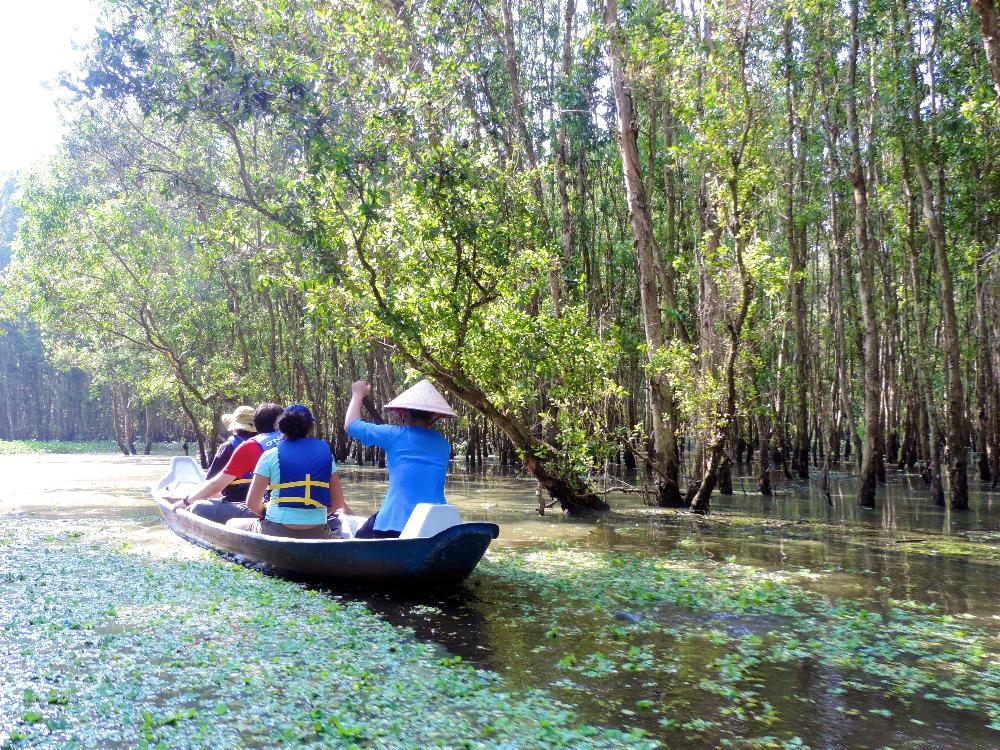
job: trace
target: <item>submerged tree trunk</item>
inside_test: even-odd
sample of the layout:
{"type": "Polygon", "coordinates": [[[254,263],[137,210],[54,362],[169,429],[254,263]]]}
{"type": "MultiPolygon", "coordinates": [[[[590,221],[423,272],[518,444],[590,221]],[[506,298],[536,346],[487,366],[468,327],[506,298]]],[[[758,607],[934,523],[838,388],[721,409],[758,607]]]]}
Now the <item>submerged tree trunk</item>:
{"type": "Polygon", "coordinates": [[[978,470],[979,479],[985,483],[994,479],[993,460],[997,449],[993,415],[1000,409],[1000,403],[996,399],[996,374],[993,370],[992,354],[994,346],[988,321],[987,294],[983,259],[979,257],[976,263],[976,337],[978,346],[976,361],[976,414],[979,453],[978,470]]]}
{"type": "Polygon", "coordinates": [[[915,232],[917,198],[912,191],[908,139],[902,141],[901,167],[903,192],[908,204],[909,224],[907,245],[909,277],[912,294],[913,320],[915,331],[912,354],[916,379],[916,391],[922,407],[922,418],[927,421],[923,429],[922,450],[926,462],[925,476],[931,490],[932,498],[937,505],[945,505],[940,472],[940,444],[937,411],[934,404],[931,383],[932,378],[928,358],[927,329],[929,316],[924,312],[925,296],[921,292],[919,265],[920,261],[915,232]]]}
{"type": "Polygon", "coordinates": [[[875,504],[879,463],[880,429],[880,400],[879,335],[875,301],[874,258],[869,242],[868,221],[868,191],[865,169],[861,159],[856,90],[857,80],[858,34],[858,0],[850,0],[850,50],[848,58],[847,116],[851,157],[851,182],[853,186],[855,210],[855,225],[864,334],[864,387],[863,438],[858,503],[863,507],[873,508],[875,504]]]}
{"type": "MultiPolygon", "coordinates": [[[[659,250],[656,245],[638,149],[636,113],[631,91],[625,79],[625,61],[617,15],[617,0],[607,0],[604,21],[609,34],[608,46],[611,63],[611,81],[617,108],[619,129],[618,134],[626,194],[639,274],[640,303],[649,363],[653,365],[666,343],[660,306],[657,270],[659,250]]],[[[679,459],[676,442],[676,420],[673,389],[664,374],[650,371],[650,407],[653,431],[658,497],[660,506],[679,507],[682,503],[679,487],[679,459]]]]}
{"type": "Polygon", "coordinates": [[[762,495],[769,496],[773,495],[770,480],[770,464],[769,455],[770,451],[769,438],[769,427],[767,418],[763,411],[763,406],[759,404],[757,416],[757,429],[759,445],[757,474],[758,478],[758,489],[762,495]]]}
{"type": "Polygon", "coordinates": [[[124,394],[124,386],[116,383],[111,386],[111,394],[112,398],[111,409],[111,417],[113,433],[120,450],[126,456],[130,455],[128,447],[127,439],[124,428],[125,419],[124,412],[127,408],[127,400],[124,394]]]}
{"type": "Polygon", "coordinates": [[[155,407],[152,403],[145,407],[145,428],[144,455],[150,455],[152,450],[155,432],[155,407]]]}
{"type": "Polygon", "coordinates": [[[793,320],[795,347],[794,361],[795,369],[795,434],[793,446],[792,467],[801,479],[809,479],[809,450],[807,389],[809,380],[809,361],[805,296],[805,264],[804,249],[800,241],[796,218],[796,186],[802,182],[805,165],[805,157],[801,131],[797,127],[795,115],[795,95],[792,68],[792,18],[790,14],[785,19],[784,33],[787,112],[787,153],[788,163],[786,173],[786,239],[790,264],[789,284],[791,313],[793,320]]]}
{"type": "Polygon", "coordinates": [[[565,511],[572,514],[589,511],[607,511],[610,507],[561,457],[557,448],[532,434],[523,424],[497,409],[481,391],[449,373],[437,372],[434,376],[446,389],[473,407],[501,429],[510,440],[522,461],[524,467],[565,511]]]}
{"type": "Polygon", "coordinates": [[[968,509],[967,445],[965,422],[965,399],[963,389],[959,342],[959,326],[954,297],[953,282],[942,218],[943,196],[936,196],[924,154],[923,127],[920,105],[924,92],[919,80],[905,0],[902,0],[908,45],[910,83],[914,88],[910,114],[912,127],[913,149],[913,163],[918,179],[924,223],[936,258],[940,283],[940,294],[947,375],[947,445],[951,508],[958,510],[968,509]]]}
{"type": "Polygon", "coordinates": [[[742,283],[741,301],[734,320],[726,325],[729,335],[729,348],[725,365],[724,374],[726,385],[726,398],[717,415],[717,424],[713,429],[708,445],[708,465],[701,483],[691,502],[691,510],[696,513],[707,514],[710,508],[710,499],[723,463],[728,461],[726,454],[726,437],[736,413],[736,365],[743,326],[751,303],[754,290],[754,282],[743,265],[740,233],[736,232],[736,250],[742,283]]]}
{"type": "Polygon", "coordinates": [[[135,440],[136,440],[134,415],[132,407],[134,399],[123,390],[123,430],[125,442],[128,449],[128,455],[136,455],[135,440]]]}
{"type": "Polygon", "coordinates": [[[199,421],[191,410],[186,398],[182,389],[178,389],[178,399],[182,409],[190,424],[197,440],[199,448],[199,457],[202,468],[207,470],[209,463],[208,455],[206,451],[207,445],[207,439],[199,421]]]}

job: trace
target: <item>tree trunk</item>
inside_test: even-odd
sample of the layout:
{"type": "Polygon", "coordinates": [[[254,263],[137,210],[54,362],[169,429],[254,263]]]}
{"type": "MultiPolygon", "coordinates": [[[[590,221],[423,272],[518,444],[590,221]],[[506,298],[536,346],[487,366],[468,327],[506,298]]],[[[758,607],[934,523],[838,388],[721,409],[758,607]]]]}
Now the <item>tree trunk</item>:
{"type": "Polygon", "coordinates": [[[693,513],[708,514],[710,507],[710,499],[722,463],[729,460],[725,455],[726,445],[726,435],[736,414],[736,392],[735,385],[736,365],[742,329],[752,300],[754,285],[743,266],[740,233],[736,232],[736,250],[743,283],[742,298],[734,321],[728,324],[729,348],[725,365],[726,399],[717,416],[716,426],[712,428],[714,432],[708,443],[709,463],[701,483],[691,502],[691,509],[693,513]]]}
{"type": "Polygon", "coordinates": [[[770,467],[769,424],[761,402],[758,406],[757,418],[757,427],[759,446],[758,466],[757,470],[758,482],[758,489],[762,495],[769,496],[773,495],[770,480],[770,467]]]}
{"type": "MultiPolygon", "coordinates": [[[[542,223],[547,235],[551,234],[541,178],[538,171],[538,161],[533,139],[528,127],[520,76],[520,69],[515,38],[513,16],[510,0],[500,0],[503,18],[503,32],[505,59],[508,72],[511,95],[512,114],[519,134],[531,174],[531,182],[533,193],[537,202],[542,223]]],[[[559,262],[555,258],[549,269],[549,285],[556,316],[561,315],[561,295],[559,262]]]]}
{"type": "Polygon", "coordinates": [[[206,451],[206,437],[199,422],[190,408],[186,398],[182,389],[178,389],[178,399],[182,409],[190,424],[198,442],[199,450],[199,456],[202,468],[207,470],[209,463],[206,451]]]}
{"type": "Polygon", "coordinates": [[[833,245],[829,254],[832,293],[837,301],[832,305],[834,357],[834,366],[836,377],[836,389],[840,399],[839,407],[845,436],[844,459],[850,459],[852,443],[856,446],[856,454],[860,456],[860,439],[855,428],[853,405],[851,401],[852,384],[848,376],[846,337],[844,323],[844,296],[850,292],[844,283],[844,260],[847,255],[846,244],[846,230],[841,226],[837,185],[840,175],[840,168],[837,156],[838,129],[830,108],[830,98],[826,92],[825,83],[821,79],[824,101],[824,115],[827,144],[827,164],[829,173],[830,217],[833,245]]]}
{"type": "Polygon", "coordinates": [[[787,141],[786,236],[790,265],[789,285],[791,314],[794,324],[795,350],[795,435],[793,449],[792,467],[801,479],[809,479],[808,407],[807,390],[809,379],[808,362],[807,312],[805,302],[805,259],[801,251],[795,215],[796,203],[796,185],[802,183],[804,167],[804,153],[801,132],[796,126],[794,84],[792,70],[792,16],[787,14],[784,25],[784,38],[787,115],[787,141]],[[798,134],[798,155],[795,149],[798,134]]]}
{"type": "Polygon", "coordinates": [[[123,391],[123,386],[119,384],[112,384],[111,389],[112,402],[111,415],[113,433],[116,441],[123,455],[130,456],[124,429],[124,423],[125,397],[123,391]]]}
{"type": "Polygon", "coordinates": [[[152,403],[145,407],[145,434],[144,455],[150,455],[152,450],[155,432],[155,407],[152,403]]]}
{"type": "Polygon", "coordinates": [[[980,480],[984,482],[996,481],[996,463],[1000,439],[997,429],[997,422],[1000,417],[1000,400],[997,396],[997,374],[994,369],[993,354],[997,345],[990,327],[990,310],[988,304],[988,285],[985,259],[980,255],[976,264],[976,287],[977,361],[976,365],[977,379],[976,392],[979,458],[978,467],[980,480]]]}
{"type": "Polygon", "coordinates": [[[734,495],[732,480],[732,463],[726,453],[724,452],[719,466],[717,482],[719,489],[719,495],[730,496],[734,495]]]}
{"type": "MultiPolygon", "coordinates": [[[[618,24],[616,0],[607,0],[604,19],[609,36],[608,42],[612,83],[618,115],[619,141],[627,200],[639,274],[640,303],[646,343],[648,361],[652,364],[665,345],[665,336],[660,308],[657,269],[659,251],[656,245],[638,149],[636,112],[630,88],[625,80],[625,64],[621,38],[622,33],[618,24]]],[[[660,506],[679,507],[682,503],[679,487],[679,459],[676,442],[676,420],[673,389],[662,373],[650,372],[650,409],[652,418],[658,497],[660,506]]]]}
{"type": "Polygon", "coordinates": [[[970,0],[972,6],[979,18],[984,48],[997,101],[998,110],[1000,108],[1000,31],[998,27],[996,10],[993,0],[970,0]]]}
{"type": "MultiPolygon", "coordinates": [[[[567,179],[569,152],[566,133],[566,113],[561,111],[559,115],[558,143],[556,173],[560,203],[561,238],[563,255],[562,262],[566,268],[571,263],[574,246],[574,225],[570,215],[570,209],[567,179]]],[[[559,98],[565,103],[567,93],[571,86],[572,60],[572,42],[573,22],[576,6],[576,0],[566,0],[563,21],[563,31],[560,76],[560,83],[565,96],[559,98]]]]}
{"type": "Polygon", "coordinates": [[[859,128],[857,120],[857,106],[858,6],[859,0],[850,0],[850,50],[848,58],[847,116],[851,154],[851,182],[853,186],[855,211],[855,232],[857,246],[862,315],[864,331],[864,402],[863,423],[864,431],[858,501],[860,506],[871,508],[875,506],[879,458],[880,402],[879,339],[877,315],[874,298],[874,262],[868,234],[868,202],[866,174],[861,158],[859,128]]]}
{"type": "Polygon", "coordinates": [[[910,83],[914,89],[910,112],[913,144],[913,163],[920,187],[924,223],[937,261],[940,284],[940,294],[947,374],[947,452],[952,509],[968,510],[967,446],[965,418],[965,399],[963,390],[959,342],[959,327],[955,304],[952,275],[947,252],[946,238],[942,218],[943,203],[935,198],[935,193],[924,154],[923,127],[920,105],[924,92],[918,76],[906,0],[900,0],[904,13],[908,50],[910,83]]]}
{"type": "Polygon", "coordinates": [[[129,455],[136,455],[137,453],[135,446],[135,431],[134,416],[132,407],[133,403],[133,398],[127,395],[127,391],[123,391],[123,432],[129,455]]]}
{"type": "Polygon", "coordinates": [[[442,386],[477,410],[500,428],[510,440],[521,459],[525,468],[563,509],[571,514],[589,511],[607,511],[610,507],[563,460],[555,447],[532,435],[522,423],[509,417],[494,406],[481,391],[448,373],[437,373],[435,376],[442,386]]]}

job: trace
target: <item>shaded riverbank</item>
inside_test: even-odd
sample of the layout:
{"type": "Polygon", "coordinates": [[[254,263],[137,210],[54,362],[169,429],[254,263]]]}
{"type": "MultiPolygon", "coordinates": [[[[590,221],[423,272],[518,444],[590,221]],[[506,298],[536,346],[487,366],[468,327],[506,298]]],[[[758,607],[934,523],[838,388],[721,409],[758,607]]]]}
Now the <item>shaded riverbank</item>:
{"type": "MultiPolygon", "coordinates": [[[[996,747],[1000,697],[998,609],[993,581],[998,560],[996,496],[977,496],[973,511],[965,517],[932,507],[906,477],[894,477],[877,512],[864,514],[854,508],[850,477],[835,477],[833,509],[805,485],[789,485],[773,500],[743,494],[715,501],[720,513],[706,520],[680,513],[643,508],[633,497],[612,497],[615,512],[596,522],[535,515],[532,485],[514,478],[456,474],[449,482],[449,496],[468,518],[500,522],[501,538],[468,584],[449,595],[419,596],[341,590],[286,582],[238,569],[169,535],[146,495],[146,486],[164,469],[166,459],[98,456],[0,457],[15,480],[0,490],[0,515],[19,528],[6,536],[4,589],[61,600],[85,569],[112,565],[136,570],[134,591],[120,583],[106,593],[112,614],[92,619],[96,628],[118,627],[123,619],[114,601],[163,593],[172,610],[204,578],[271,594],[266,608],[212,592],[199,616],[205,631],[231,631],[235,608],[263,609],[287,628],[316,615],[340,629],[356,622],[351,638],[416,649],[445,676],[419,678],[432,694],[455,674],[476,676],[476,709],[443,697],[435,710],[463,718],[470,709],[487,712],[493,728],[511,721],[510,747],[558,747],[559,736],[533,733],[523,708],[569,732],[573,742],[607,742],[612,733],[638,728],[671,747],[996,747]],[[74,563],[39,575],[40,553],[74,563]],[[501,716],[490,696],[509,692],[512,713],[501,716]],[[541,704],[556,712],[554,720],[538,713],[541,704]]],[[[195,714],[187,717],[183,689],[163,704],[182,718],[157,726],[153,739],[175,746],[205,747],[232,734],[198,734],[204,701],[226,704],[228,732],[254,721],[239,699],[210,682],[195,714]]],[[[327,747],[341,742],[380,747],[415,746],[434,738],[449,746],[502,744],[478,724],[456,720],[451,735],[407,729],[400,734],[356,737],[320,733],[308,741],[327,747]]],[[[89,634],[84,617],[33,641],[40,650],[19,646],[5,677],[53,671],[76,680],[77,665],[46,661],[45,640],[89,634]]],[[[36,726],[50,718],[18,689],[4,693],[0,734],[57,732],[103,724],[99,713],[59,731],[36,726]]],[[[163,623],[125,620],[130,646],[153,650],[129,663],[138,676],[145,658],[159,665],[161,642],[151,634],[166,632],[203,637],[188,629],[189,614],[163,623]]],[[[384,473],[346,468],[347,497],[358,512],[373,509],[384,488],[384,473]]],[[[143,693],[122,699],[130,732],[150,731],[139,707],[160,699],[143,693]]],[[[17,644],[32,631],[28,605],[3,623],[17,644]]],[[[190,684],[183,638],[164,680],[190,684]]],[[[291,654],[276,630],[268,632],[283,670],[292,668],[291,654]]],[[[414,695],[392,697],[408,713],[431,710],[414,695]]],[[[309,627],[301,647],[329,648],[320,628],[309,627]]],[[[249,746],[276,740],[273,725],[263,734],[246,736],[249,746]]],[[[322,666],[332,687],[343,677],[335,661],[322,666]]],[[[304,686],[291,677],[279,689],[296,695],[304,686]]],[[[237,664],[225,662],[214,675],[237,675],[237,664]]],[[[643,740],[618,736],[619,746],[639,747],[643,740]]],[[[240,648],[240,658],[258,664],[258,653],[240,648]]],[[[393,663],[399,651],[385,651],[376,661],[393,663]]],[[[252,691],[278,689],[265,680],[252,691]]]]}

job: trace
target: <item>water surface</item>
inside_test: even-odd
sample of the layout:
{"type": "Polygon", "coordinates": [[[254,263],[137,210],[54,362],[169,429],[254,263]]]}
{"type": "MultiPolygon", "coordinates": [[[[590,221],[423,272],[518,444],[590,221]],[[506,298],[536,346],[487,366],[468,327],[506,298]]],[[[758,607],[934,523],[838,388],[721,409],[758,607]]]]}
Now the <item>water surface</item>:
{"type": "MultiPolygon", "coordinates": [[[[813,748],[993,748],[1000,745],[1000,733],[988,728],[981,715],[916,696],[902,698],[863,686],[851,670],[808,661],[752,665],[736,684],[755,696],[743,699],[750,714],[764,701],[775,716],[769,725],[730,708],[732,701],[706,690],[702,681],[715,673],[741,639],[779,633],[787,624],[780,618],[669,608],[598,613],[571,601],[542,597],[528,582],[503,576],[480,570],[461,588],[445,594],[357,591],[315,584],[326,595],[360,602],[394,625],[412,629],[415,638],[437,644],[444,656],[456,656],[501,675],[512,690],[543,688],[574,707],[585,721],[624,727],[640,726],[672,747],[762,746],[771,735],[786,743],[794,736],[813,748]],[[659,627],[719,634],[717,643],[644,630],[631,619],[657,617],[659,627]],[[649,661],[640,669],[623,659],[616,649],[649,661]],[[710,726],[682,726],[701,717],[710,726]]],[[[736,480],[734,496],[714,498],[713,518],[704,519],[681,512],[644,507],[635,495],[610,494],[612,512],[596,518],[568,518],[553,510],[539,517],[532,482],[495,469],[481,473],[452,472],[446,492],[467,520],[487,520],[502,526],[496,546],[525,552],[566,546],[605,562],[611,553],[666,560],[678,555],[713,561],[730,560],[763,572],[796,574],[795,585],[827,601],[849,600],[886,614],[901,601],[928,607],[928,611],[967,619],[971,626],[995,632],[998,617],[996,577],[1000,563],[1000,494],[975,488],[969,513],[934,507],[919,476],[894,474],[880,491],[876,510],[861,510],[855,503],[856,479],[843,472],[832,475],[832,507],[813,482],[776,482],[772,499],[751,492],[752,479],[736,480]]],[[[161,522],[147,489],[167,467],[166,457],[46,456],[0,456],[0,472],[10,480],[0,488],[0,513],[14,523],[19,514],[111,528],[137,546],[164,558],[192,556],[194,548],[171,534],[161,522]]],[[[342,466],[346,497],[357,514],[374,512],[386,487],[385,471],[342,466]]]]}

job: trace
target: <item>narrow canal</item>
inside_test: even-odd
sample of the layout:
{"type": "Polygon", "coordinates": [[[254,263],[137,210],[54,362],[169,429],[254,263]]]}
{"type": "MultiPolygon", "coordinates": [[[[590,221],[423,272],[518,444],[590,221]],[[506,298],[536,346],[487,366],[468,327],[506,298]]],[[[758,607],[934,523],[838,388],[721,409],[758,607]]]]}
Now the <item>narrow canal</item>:
{"type": "MultiPolygon", "coordinates": [[[[748,492],[714,500],[716,513],[709,519],[644,507],[635,496],[611,495],[614,511],[599,519],[568,519],[557,513],[537,516],[532,483],[489,471],[483,474],[454,473],[447,494],[467,520],[488,520],[501,525],[501,536],[475,574],[460,589],[445,593],[360,591],[302,582],[306,592],[375,614],[405,639],[430,646],[438,663],[470,665],[513,701],[539,701],[588,726],[638,730],[667,747],[996,748],[999,744],[1000,700],[1000,607],[996,580],[1000,567],[1000,493],[977,490],[969,513],[957,514],[932,506],[918,476],[894,475],[881,491],[876,511],[862,511],[854,504],[854,480],[845,474],[833,476],[833,507],[808,482],[781,483],[773,499],[748,492]]],[[[106,541],[109,548],[178,567],[206,561],[206,553],[173,536],[163,525],[146,491],[166,467],[167,457],[0,456],[0,471],[9,480],[0,490],[0,514],[5,526],[106,541]]],[[[346,467],[342,471],[347,498],[357,513],[372,512],[385,488],[384,471],[346,467]]],[[[24,729],[24,685],[0,695],[0,744],[31,736],[24,729]]],[[[14,618],[5,623],[5,640],[20,644],[20,663],[31,666],[32,653],[14,618]]],[[[0,559],[26,538],[23,534],[0,548],[0,559]]],[[[545,740],[525,740],[513,746],[544,747],[545,740]]],[[[397,746],[371,738],[368,746],[397,746]]],[[[58,575],[45,584],[58,589],[58,575]]]]}

